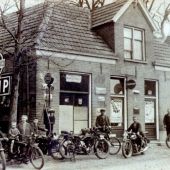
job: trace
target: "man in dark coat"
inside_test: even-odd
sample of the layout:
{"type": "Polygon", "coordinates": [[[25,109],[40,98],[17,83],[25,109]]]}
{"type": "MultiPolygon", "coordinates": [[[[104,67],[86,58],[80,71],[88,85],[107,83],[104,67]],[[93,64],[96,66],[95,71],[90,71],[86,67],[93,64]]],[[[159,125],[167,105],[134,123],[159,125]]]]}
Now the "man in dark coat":
{"type": "Polygon", "coordinates": [[[142,131],[141,124],[137,121],[137,117],[135,116],[133,116],[133,122],[129,127],[127,130],[129,133],[130,131],[137,134],[137,138],[136,143],[141,146],[142,142],[142,137],[144,137],[144,135],[142,131]]]}
{"type": "Polygon", "coordinates": [[[103,129],[104,131],[105,127],[106,127],[110,126],[110,122],[109,118],[105,113],[105,109],[101,109],[100,112],[101,113],[98,117],[97,115],[96,121],[96,125],[95,123],[96,127],[104,128],[103,129]]]}
{"type": "Polygon", "coordinates": [[[167,111],[167,115],[166,113],[163,120],[164,127],[166,128],[167,136],[170,134],[170,109],[168,109],[167,111]]]}

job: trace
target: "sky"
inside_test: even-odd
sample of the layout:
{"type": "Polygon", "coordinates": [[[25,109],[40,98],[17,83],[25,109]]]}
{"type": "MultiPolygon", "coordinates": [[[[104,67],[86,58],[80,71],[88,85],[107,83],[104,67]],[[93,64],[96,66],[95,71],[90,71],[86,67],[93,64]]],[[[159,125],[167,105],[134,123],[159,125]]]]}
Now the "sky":
{"type": "MultiPolygon", "coordinates": [[[[163,15],[163,11],[164,11],[168,3],[169,4],[170,4],[170,0],[155,0],[154,6],[153,6],[151,15],[156,14],[156,17],[159,18],[160,18],[161,15],[163,15]]],[[[25,0],[26,2],[26,7],[28,7],[42,2],[45,0],[25,0]]],[[[165,22],[164,29],[166,35],[170,35],[170,22],[165,22]]],[[[2,6],[4,3],[9,1],[9,4],[13,4],[14,6],[14,0],[0,0],[1,2],[0,6],[2,6]]],[[[116,0],[104,0],[107,2],[105,3],[110,3],[116,0]]],[[[14,8],[12,8],[8,11],[11,12],[12,12],[14,8]]],[[[58,1],[60,0],[55,0],[58,1]]]]}

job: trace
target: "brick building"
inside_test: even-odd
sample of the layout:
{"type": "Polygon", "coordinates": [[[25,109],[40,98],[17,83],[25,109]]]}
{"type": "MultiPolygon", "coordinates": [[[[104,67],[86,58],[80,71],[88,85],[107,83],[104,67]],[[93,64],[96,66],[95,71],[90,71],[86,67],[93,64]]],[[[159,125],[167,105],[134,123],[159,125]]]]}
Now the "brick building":
{"type": "Polygon", "coordinates": [[[35,114],[43,123],[43,111],[45,103],[48,105],[48,91],[44,81],[44,77],[46,73],[50,73],[54,79],[53,85],[54,89],[51,90],[52,98],[50,105],[55,111],[56,122],[54,129],[58,132],[61,130],[72,130],[78,133],[80,129],[93,126],[97,115],[100,108],[105,108],[115,132],[119,137],[132,121],[132,117],[135,113],[142,125],[143,129],[149,132],[148,137],[155,139],[160,139],[164,133],[162,122],[163,116],[169,106],[169,100],[170,92],[169,88],[170,82],[170,76],[169,69],[170,65],[168,55],[170,54],[168,42],[162,43],[154,38],[153,33],[157,29],[147,11],[140,0],[136,3],[132,0],[121,0],[100,8],[91,13],[89,10],[66,4],[49,4],[45,7],[41,5],[29,8],[27,12],[26,28],[24,34],[28,37],[27,47],[32,50],[30,57],[32,62],[26,64],[28,72],[23,71],[20,89],[19,103],[18,107],[19,111],[18,115],[25,111],[29,102],[29,113],[30,121],[35,114]],[[37,30],[32,34],[33,30],[37,30]]]}

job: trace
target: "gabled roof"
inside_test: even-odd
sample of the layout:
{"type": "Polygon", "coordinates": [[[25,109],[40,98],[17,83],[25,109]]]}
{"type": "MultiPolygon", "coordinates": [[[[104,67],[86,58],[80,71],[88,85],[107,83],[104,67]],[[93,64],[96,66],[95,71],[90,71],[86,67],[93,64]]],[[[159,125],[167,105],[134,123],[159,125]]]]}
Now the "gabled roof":
{"type": "MultiPolygon", "coordinates": [[[[63,3],[59,3],[53,4],[50,3],[48,7],[43,4],[40,4],[30,8],[26,9],[24,20],[24,27],[23,38],[25,38],[25,43],[21,46],[26,47],[33,47],[37,49],[41,49],[56,52],[60,51],[68,53],[85,54],[90,56],[105,57],[113,59],[114,53],[108,46],[100,36],[90,29],[90,12],[89,10],[63,3]]],[[[14,51],[14,43],[11,37],[8,32],[0,27],[0,52],[5,43],[8,46],[7,50],[14,51]]],[[[11,13],[13,14],[8,15],[8,24],[10,28],[16,28],[16,13],[11,13]]]]}
{"type": "MultiPolygon", "coordinates": [[[[109,22],[117,22],[119,18],[123,15],[132,3],[136,3],[135,2],[134,0],[118,0],[110,4],[109,4],[100,8],[99,8],[92,12],[92,28],[105,24],[109,22]]],[[[148,22],[154,31],[158,30],[151,17],[149,13],[145,7],[144,6],[142,1],[141,0],[137,0],[137,3],[142,12],[148,21],[148,22]]]]}

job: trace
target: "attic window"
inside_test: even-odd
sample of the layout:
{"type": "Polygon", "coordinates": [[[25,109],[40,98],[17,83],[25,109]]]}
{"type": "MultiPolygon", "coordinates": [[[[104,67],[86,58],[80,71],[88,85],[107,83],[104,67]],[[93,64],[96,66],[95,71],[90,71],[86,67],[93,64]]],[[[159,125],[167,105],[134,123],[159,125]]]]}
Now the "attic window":
{"type": "Polygon", "coordinates": [[[124,57],[125,59],[138,60],[145,60],[144,51],[144,30],[136,28],[130,27],[125,27],[124,30],[124,57]]]}

